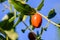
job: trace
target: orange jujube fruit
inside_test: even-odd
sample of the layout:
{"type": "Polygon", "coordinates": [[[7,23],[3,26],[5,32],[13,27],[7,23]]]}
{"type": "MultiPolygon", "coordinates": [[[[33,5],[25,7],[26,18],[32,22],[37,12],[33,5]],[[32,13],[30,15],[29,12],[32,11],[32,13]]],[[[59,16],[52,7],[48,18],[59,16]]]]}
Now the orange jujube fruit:
{"type": "Polygon", "coordinates": [[[39,28],[41,26],[42,20],[42,16],[40,14],[36,13],[33,15],[32,14],[31,20],[31,24],[34,26],[32,27],[39,28]]]}

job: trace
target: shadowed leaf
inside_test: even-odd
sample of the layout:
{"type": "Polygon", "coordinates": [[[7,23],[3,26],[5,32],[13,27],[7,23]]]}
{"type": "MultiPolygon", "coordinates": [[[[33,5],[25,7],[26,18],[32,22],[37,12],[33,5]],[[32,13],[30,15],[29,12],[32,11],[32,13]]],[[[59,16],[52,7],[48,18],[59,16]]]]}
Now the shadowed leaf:
{"type": "Polygon", "coordinates": [[[50,19],[54,17],[55,17],[56,14],[55,9],[54,9],[50,10],[50,11],[48,15],[48,19],[50,19]]]}

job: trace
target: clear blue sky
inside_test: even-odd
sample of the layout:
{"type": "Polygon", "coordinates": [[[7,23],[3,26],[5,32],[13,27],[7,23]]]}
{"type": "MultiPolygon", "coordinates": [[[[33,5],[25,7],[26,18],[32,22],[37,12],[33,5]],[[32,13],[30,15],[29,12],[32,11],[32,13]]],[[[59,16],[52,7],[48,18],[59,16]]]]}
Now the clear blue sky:
{"type": "MultiPolygon", "coordinates": [[[[59,23],[60,21],[60,0],[45,0],[44,2],[44,6],[41,11],[38,12],[40,12],[46,16],[47,16],[49,11],[54,8],[56,11],[57,15],[53,18],[51,20],[57,23],[59,23]]],[[[60,32],[59,34],[60,31],[57,27],[51,24],[50,24],[46,32],[45,30],[42,36],[42,39],[47,40],[60,40],[59,36],[60,38],[60,32]]],[[[29,32],[31,31],[27,30],[26,30],[24,34],[23,32],[22,34],[21,29],[23,29],[27,27],[21,22],[17,25],[16,30],[17,34],[18,33],[19,38],[17,39],[22,40],[29,40],[28,37],[27,37],[29,32]]],[[[29,0],[28,3],[31,7],[36,8],[39,4],[41,1],[42,0],[29,0]]],[[[4,9],[3,5],[0,4],[0,22],[2,18],[7,12],[8,14],[9,10],[7,8],[5,12],[2,12],[3,8],[4,9]]],[[[42,27],[43,26],[45,26],[47,22],[43,17],[42,27]]],[[[28,26],[29,26],[29,17],[27,17],[27,19],[25,21],[28,26]]],[[[33,31],[36,33],[38,31],[40,31],[40,28],[36,29],[33,31]]],[[[8,4],[8,2],[3,2],[6,4],[8,4]]]]}

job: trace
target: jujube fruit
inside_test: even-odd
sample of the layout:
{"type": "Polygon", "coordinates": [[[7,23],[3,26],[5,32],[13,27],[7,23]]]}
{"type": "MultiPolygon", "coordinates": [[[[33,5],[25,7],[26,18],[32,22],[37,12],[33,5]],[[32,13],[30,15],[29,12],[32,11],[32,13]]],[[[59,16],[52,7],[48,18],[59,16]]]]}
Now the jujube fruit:
{"type": "Polygon", "coordinates": [[[35,40],[36,38],[36,34],[34,32],[30,32],[28,35],[29,40],[35,40]]]}
{"type": "Polygon", "coordinates": [[[36,13],[33,15],[32,14],[31,20],[31,24],[34,26],[32,27],[39,28],[41,26],[42,22],[42,16],[40,14],[36,13]]]}

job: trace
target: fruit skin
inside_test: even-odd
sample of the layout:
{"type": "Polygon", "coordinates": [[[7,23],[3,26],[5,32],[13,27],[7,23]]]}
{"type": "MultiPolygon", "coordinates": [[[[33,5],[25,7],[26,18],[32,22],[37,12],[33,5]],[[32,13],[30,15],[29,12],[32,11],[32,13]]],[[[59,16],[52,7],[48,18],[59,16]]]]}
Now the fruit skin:
{"type": "Polygon", "coordinates": [[[31,24],[34,26],[32,27],[39,28],[41,26],[42,22],[42,16],[40,14],[36,13],[33,15],[32,14],[31,20],[31,24]]]}
{"type": "Polygon", "coordinates": [[[29,40],[35,40],[36,38],[36,34],[34,32],[30,32],[28,35],[29,40]]]}

